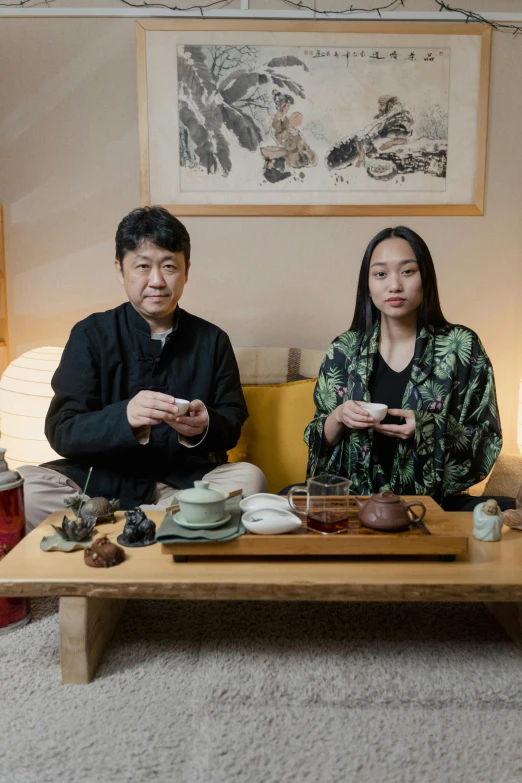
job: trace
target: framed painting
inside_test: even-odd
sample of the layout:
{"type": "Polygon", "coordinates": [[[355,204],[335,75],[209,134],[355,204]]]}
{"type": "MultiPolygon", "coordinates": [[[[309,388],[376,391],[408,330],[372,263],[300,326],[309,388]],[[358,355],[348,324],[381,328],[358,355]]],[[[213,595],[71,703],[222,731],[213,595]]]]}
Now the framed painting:
{"type": "Polygon", "coordinates": [[[177,215],[320,215],[483,215],[484,197],[491,29],[482,25],[445,23],[212,21],[200,20],[153,21],[137,21],[137,43],[141,194],[142,204],[164,204],[177,215]]]}

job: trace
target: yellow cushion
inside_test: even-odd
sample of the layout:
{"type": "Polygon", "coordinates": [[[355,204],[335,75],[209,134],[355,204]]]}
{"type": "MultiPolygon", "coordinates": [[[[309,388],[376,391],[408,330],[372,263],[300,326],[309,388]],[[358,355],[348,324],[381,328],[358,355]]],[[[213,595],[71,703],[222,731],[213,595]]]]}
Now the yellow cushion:
{"type": "Polygon", "coordinates": [[[227,452],[228,456],[228,462],[233,463],[242,462],[247,460],[247,451],[246,428],[246,424],[242,429],[239,441],[233,449],[227,452]]]}
{"type": "Polygon", "coordinates": [[[235,448],[228,453],[230,462],[248,461],[256,465],[266,474],[269,492],[277,492],[285,486],[305,480],[308,450],[303,438],[305,426],[312,420],[315,410],[313,395],[316,379],[311,379],[279,384],[253,385],[244,385],[243,389],[250,416],[244,424],[239,442],[235,448]]]}

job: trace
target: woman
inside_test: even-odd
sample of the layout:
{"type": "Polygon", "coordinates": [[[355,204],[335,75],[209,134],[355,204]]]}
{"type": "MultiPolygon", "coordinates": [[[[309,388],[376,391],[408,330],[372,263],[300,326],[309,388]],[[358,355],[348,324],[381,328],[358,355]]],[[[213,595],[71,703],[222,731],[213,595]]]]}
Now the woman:
{"type": "Polygon", "coordinates": [[[324,472],[350,477],[355,494],[371,494],[388,488],[398,494],[429,495],[448,508],[461,508],[466,497],[453,497],[487,476],[500,452],[502,439],[492,367],[477,334],[463,326],[449,324],[443,316],[439,301],[435,271],[429,250],[422,238],[407,227],[386,228],[373,238],[364,255],[359,278],[355,311],[350,329],[333,341],[323,362],[315,390],[316,414],[304,433],[309,447],[308,476],[324,472]],[[387,417],[379,424],[358,404],[362,401],[384,402],[389,408],[387,417]]]}

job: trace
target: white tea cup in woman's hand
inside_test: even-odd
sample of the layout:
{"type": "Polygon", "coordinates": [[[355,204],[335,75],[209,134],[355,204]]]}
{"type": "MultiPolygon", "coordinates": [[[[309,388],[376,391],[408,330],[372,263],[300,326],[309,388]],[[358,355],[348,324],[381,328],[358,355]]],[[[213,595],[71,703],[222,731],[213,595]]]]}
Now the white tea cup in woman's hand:
{"type": "Polygon", "coordinates": [[[361,407],[362,403],[358,401],[348,400],[337,407],[331,415],[337,423],[352,429],[367,429],[374,426],[375,421],[369,412],[365,410],[361,407]]]}
{"type": "Polygon", "coordinates": [[[368,412],[376,422],[380,422],[384,419],[388,412],[388,408],[385,404],[368,402],[359,402],[358,404],[368,412]]]}

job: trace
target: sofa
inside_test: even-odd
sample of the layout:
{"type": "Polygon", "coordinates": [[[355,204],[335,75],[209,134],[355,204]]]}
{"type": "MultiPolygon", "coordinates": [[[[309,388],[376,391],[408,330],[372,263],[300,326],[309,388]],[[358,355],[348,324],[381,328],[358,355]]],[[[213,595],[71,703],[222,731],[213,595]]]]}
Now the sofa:
{"type": "MultiPolygon", "coordinates": [[[[316,379],[325,352],[321,350],[273,348],[234,347],[245,396],[250,415],[243,428],[240,440],[235,449],[229,452],[229,461],[236,462],[245,460],[254,463],[263,470],[267,479],[269,491],[277,493],[281,488],[306,480],[307,448],[303,439],[304,428],[313,417],[315,410],[313,395],[316,379]]],[[[486,479],[468,490],[472,496],[489,495],[515,497],[522,485],[522,455],[510,454],[503,451],[490,474],[486,479]]]]}
{"type": "Polygon", "coordinates": [[[251,348],[239,347],[234,349],[237,360],[246,401],[250,415],[243,427],[241,437],[235,449],[229,452],[229,462],[249,461],[263,470],[267,479],[268,491],[277,493],[281,488],[306,480],[307,449],[303,437],[305,426],[314,416],[315,409],[313,394],[316,378],[325,353],[321,350],[312,350],[280,348],[251,348]]]}

